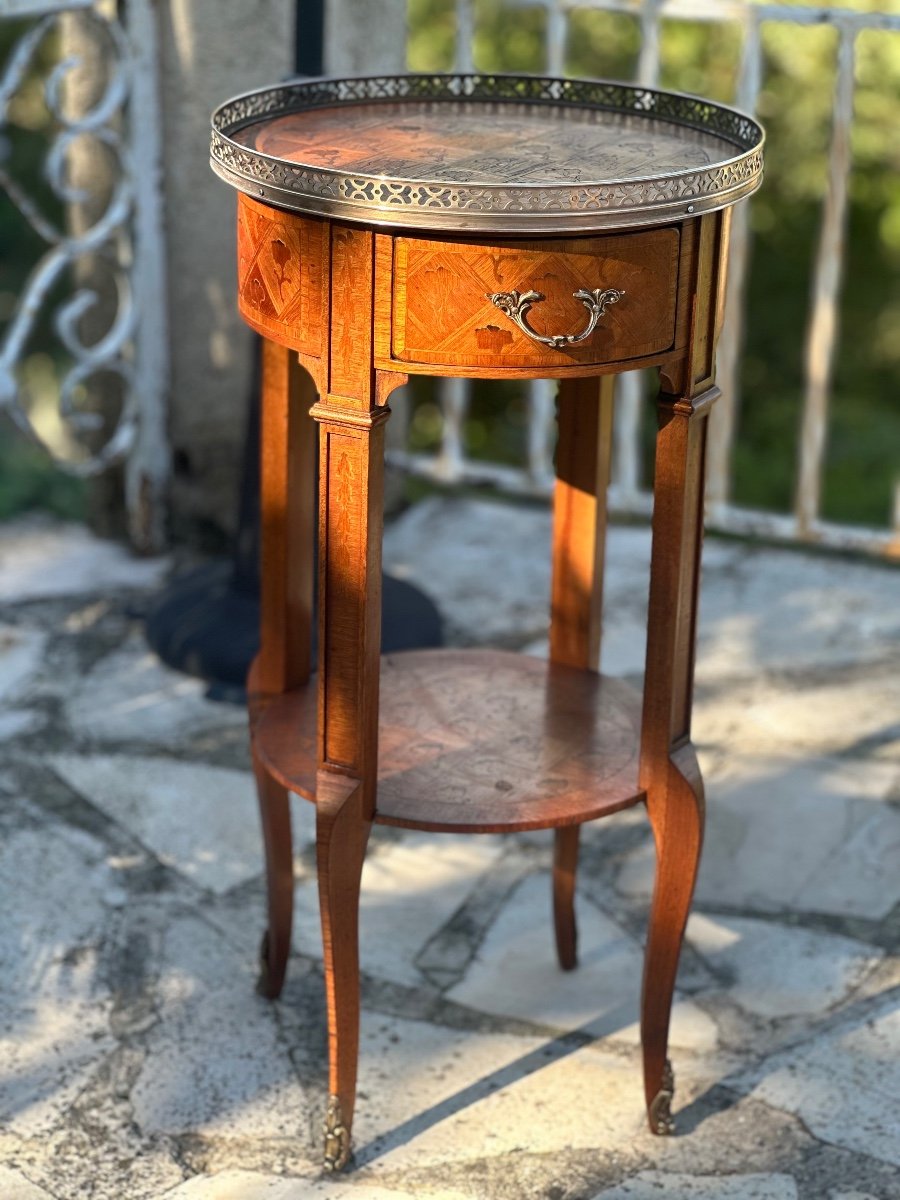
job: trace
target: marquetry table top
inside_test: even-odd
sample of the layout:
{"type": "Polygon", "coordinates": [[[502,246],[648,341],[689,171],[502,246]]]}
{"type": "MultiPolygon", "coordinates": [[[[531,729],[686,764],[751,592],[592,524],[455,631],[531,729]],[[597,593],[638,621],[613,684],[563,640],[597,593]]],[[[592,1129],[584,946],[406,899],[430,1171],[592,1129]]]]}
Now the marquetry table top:
{"type": "Polygon", "coordinates": [[[606,81],[494,75],[403,75],[370,78],[305,80],[248,93],[224,104],[214,113],[211,156],[214,170],[237,189],[280,207],[373,224],[453,230],[509,232],[563,232],[655,224],[724,207],[755,191],[761,181],[763,133],[756,121],[732,109],[699,98],[606,81]]]}

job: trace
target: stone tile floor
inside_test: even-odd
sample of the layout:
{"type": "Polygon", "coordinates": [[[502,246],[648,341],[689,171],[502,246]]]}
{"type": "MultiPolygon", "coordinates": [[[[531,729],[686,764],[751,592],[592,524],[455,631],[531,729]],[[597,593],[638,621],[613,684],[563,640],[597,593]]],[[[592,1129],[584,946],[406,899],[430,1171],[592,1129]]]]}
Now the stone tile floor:
{"type": "MultiPolygon", "coordinates": [[[[461,838],[376,830],[364,883],[364,1007],[355,1171],[335,1181],[319,1177],[319,1129],[325,1094],[325,1040],[309,807],[298,803],[296,948],[283,1001],[270,1005],[253,992],[263,905],[261,854],[241,710],[205,699],[203,685],[162,668],[142,642],[139,615],[168,564],[138,561],[77,529],[30,520],[0,528],[0,979],[0,1199],[5,1200],[306,1200],[531,1200],[897,1200],[900,1178],[900,571],[711,539],[707,546],[694,728],[708,784],[708,842],[681,972],[672,1039],[680,1135],[661,1141],[644,1132],[635,1019],[652,852],[643,814],[632,810],[587,831],[580,882],[581,970],[564,976],[554,966],[549,915],[548,836],[461,838]]],[[[385,560],[395,573],[418,580],[442,603],[450,642],[545,649],[549,518],[545,509],[433,499],[410,510],[387,531],[385,560]]],[[[621,526],[611,531],[605,668],[636,677],[642,669],[648,531],[621,526]]]]}

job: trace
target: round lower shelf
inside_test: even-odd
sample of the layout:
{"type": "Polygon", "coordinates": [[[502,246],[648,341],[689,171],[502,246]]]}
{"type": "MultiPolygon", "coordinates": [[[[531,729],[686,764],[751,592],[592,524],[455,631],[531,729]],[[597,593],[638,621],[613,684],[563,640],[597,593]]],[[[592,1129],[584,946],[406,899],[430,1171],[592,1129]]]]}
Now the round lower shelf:
{"type": "MultiPolygon", "coordinates": [[[[509,652],[478,650],[424,650],[384,656],[381,663],[379,760],[376,822],[415,828],[460,832],[501,832],[576,824],[626,807],[644,799],[637,775],[641,698],[623,681],[509,652]]],[[[316,770],[316,678],[299,690],[269,699],[255,709],[253,737],[256,752],[267,770],[289,789],[314,801],[316,770]]]]}

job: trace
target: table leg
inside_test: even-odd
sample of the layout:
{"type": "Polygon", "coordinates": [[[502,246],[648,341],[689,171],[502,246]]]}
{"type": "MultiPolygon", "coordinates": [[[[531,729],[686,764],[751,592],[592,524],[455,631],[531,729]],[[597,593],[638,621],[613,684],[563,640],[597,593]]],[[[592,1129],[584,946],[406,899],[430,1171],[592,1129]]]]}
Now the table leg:
{"type": "MultiPolygon", "coordinates": [[[[261,645],[254,678],[259,702],[297,686],[309,677],[313,596],[314,496],[316,427],[308,413],[317,393],[312,379],[300,365],[296,353],[272,341],[263,342],[261,429],[261,645]]],[[[265,851],[268,921],[261,948],[259,992],[275,999],[282,989],[290,947],[293,909],[293,862],[289,794],[254,755],[254,767],[265,851]]]]}
{"type": "Polygon", "coordinates": [[[257,991],[268,999],[277,999],[283,987],[291,942],[294,890],[292,840],[289,793],[283,786],[270,776],[258,756],[253,753],[253,765],[264,844],[267,891],[267,925],[261,943],[257,991]]]}
{"type": "Polygon", "coordinates": [[[360,1011],[358,913],[361,875],[376,800],[381,616],[381,552],[383,517],[383,461],[387,395],[406,377],[372,370],[374,307],[374,240],[369,231],[334,224],[331,235],[331,301],[328,355],[328,391],[312,411],[320,426],[319,504],[318,763],[316,793],[317,859],[329,1036],[329,1100],[325,1125],[324,1164],[327,1170],[340,1170],[349,1159],[356,1090],[360,1011]]]}
{"type": "Polygon", "coordinates": [[[355,1101],[359,1030],[359,971],[358,912],[361,874],[374,811],[377,764],[378,697],[380,638],[382,505],[384,408],[349,422],[328,403],[317,406],[321,429],[320,473],[319,764],[316,799],[318,876],[329,1031],[330,1081],[325,1150],[326,1169],[340,1169],[349,1158],[351,1126],[355,1101]]]}
{"type": "MultiPolygon", "coordinates": [[[[599,672],[602,614],[603,577],[612,430],[614,376],[564,380],[560,383],[558,403],[558,436],[554,498],[551,601],[550,656],[553,662],[599,672]]],[[[574,903],[580,829],[578,825],[555,830],[553,881],[553,910],[558,961],[565,971],[577,966],[577,933],[574,903]]]]}
{"type": "Polygon", "coordinates": [[[656,844],[657,866],[645,956],[641,1020],[645,1092],[651,1131],[664,1135],[675,1130],[670,1110],[675,1086],[667,1054],[670,1015],[679,956],[698,869],[704,826],[704,797],[702,781],[690,737],[690,726],[696,619],[703,517],[704,460],[708,411],[718,392],[712,389],[693,400],[661,395],[659,402],[648,631],[641,758],[641,785],[646,789],[648,810],[656,844]]]}
{"type": "Polygon", "coordinates": [[[705,814],[702,779],[690,736],[697,610],[703,525],[704,476],[708,415],[719,393],[714,385],[716,340],[721,326],[728,246],[728,212],[707,214],[683,230],[693,243],[691,322],[685,352],[661,371],[655,465],[650,584],[639,781],[645,792],[658,857],[645,954],[641,1022],[645,1095],[651,1131],[662,1135],[675,1131],[671,1111],[675,1081],[667,1056],[670,1015],[679,958],[699,865],[705,814]]]}

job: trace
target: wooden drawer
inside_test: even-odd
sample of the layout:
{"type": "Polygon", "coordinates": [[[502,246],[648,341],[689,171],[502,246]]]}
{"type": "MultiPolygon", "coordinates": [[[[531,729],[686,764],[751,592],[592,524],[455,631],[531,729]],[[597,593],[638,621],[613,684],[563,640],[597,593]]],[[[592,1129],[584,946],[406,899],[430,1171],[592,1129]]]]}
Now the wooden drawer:
{"type": "Polygon", "coordinates": [[[665,228],[605,237],[502,242],[493,245],[402,237],[395,238],[392,302],[392,353],[394,360],[465,368],[558,366],[620,362],[661,353],[672,347],[675,331],[680,234],[676,228],[665,228]],[[541,336],[580,334],[588,325],[590,310],[574,293],[614,288],[625,294],[609,306],[587,340],[557,348],[533,340],[490,300],[491,293],[541,293],[524,316],[528,325],[541,336]]]}

